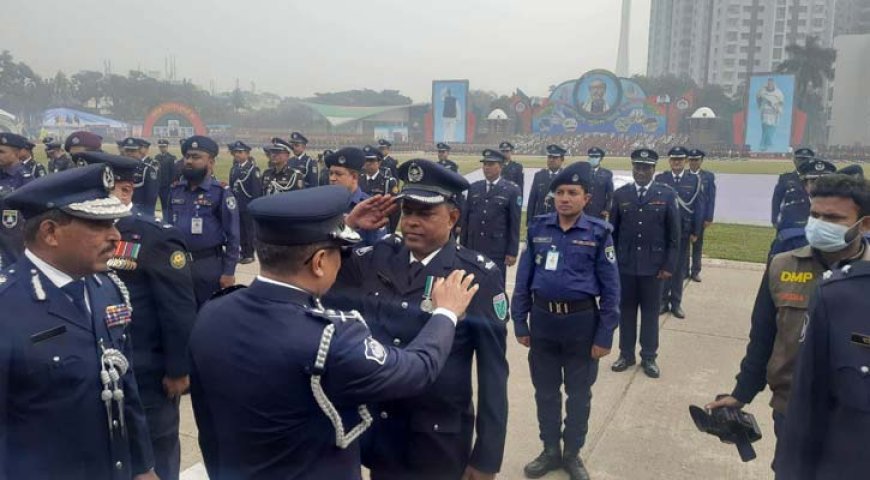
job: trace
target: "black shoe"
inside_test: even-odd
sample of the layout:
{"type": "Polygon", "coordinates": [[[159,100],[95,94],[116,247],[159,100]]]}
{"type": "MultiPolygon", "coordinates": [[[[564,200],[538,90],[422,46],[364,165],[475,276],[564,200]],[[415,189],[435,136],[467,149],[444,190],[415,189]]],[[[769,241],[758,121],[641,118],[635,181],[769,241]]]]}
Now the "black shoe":
{"type": "Polygon", "coordinates": [[[671,312],[673,316],[680,319],[684,319],[685,317],[685,313],[681,307],[679,306],[675,306],[671,308],[671,312]]]}
{"type": "Polygon", "coordinates": [[[578,454],[567,455],[567,453],[563,459],[563,468],[569,475],[570,480],[590,480],[590,476],[578,454]]]}
{"type": "Polygon", "coordinates": [[[699,273],[694,273],[696,274],[692,274],[690,278],[691,278],[692,281],[699,283],[702,281],[699,273]]]}
{"type": "Polygon", "coordinates": [[[669,312],[670,310],[668,304],[663,302],[661,305],[660,310],[660,315],[663,315],[669,312]]]}
{"type": "Polygon", "coordinates": [[[660,369],[656,363],[652,358],[647,360],[642,360],[641,365],[644,372],[648,377],[653,378],[660,378],[660,369]]]}
{"type": "Polygon", "coordinates": [[[249,264],[254,262],[254,258],[250,257],[245,257],[238,262],[241,264],[249,264]]]}
{"type": "Polygon", "coordinates": [[[541,454],[536,459],[524,466],[524,473],[527,478],[537,479],[543,476],[553,470],[559,469],[562,465],[562,460],[559,447],[555,446],[546,446],[541,454]]]}
{"type": "Polygon", "coordinates": [[[621,372],[626,371],[630,367],[635,365],[636,363],[635,359],[628,359],[624,357],[620,356],[617,361],[614,362],[611,367],[611,370],[615,372],[621,372]]]}

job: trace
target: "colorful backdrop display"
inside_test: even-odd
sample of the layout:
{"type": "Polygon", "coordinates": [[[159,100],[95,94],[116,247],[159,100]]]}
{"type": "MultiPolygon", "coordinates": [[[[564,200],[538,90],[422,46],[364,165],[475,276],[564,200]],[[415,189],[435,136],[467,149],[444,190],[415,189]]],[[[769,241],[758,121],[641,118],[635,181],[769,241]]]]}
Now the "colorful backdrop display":
{"type": "Polygon", "coordinates": [[[746,114],[745,144],[749,146],[752,152],[765,153],[786,153],[790,151],[792,135],[792,124],[794,108],[795,77],[791,75],[769,74],[758,74],[751,77],[749,83],[746,114]]]}
{"type": "Polygon", "coordinates": [[[435,142],[464,143],[468,140],[466,134],[468,123],[468,100],[469,82],[465,80],[446,80],[442,81],[433,81],[432,95],[433,115],[433,137],[435,142]]]}

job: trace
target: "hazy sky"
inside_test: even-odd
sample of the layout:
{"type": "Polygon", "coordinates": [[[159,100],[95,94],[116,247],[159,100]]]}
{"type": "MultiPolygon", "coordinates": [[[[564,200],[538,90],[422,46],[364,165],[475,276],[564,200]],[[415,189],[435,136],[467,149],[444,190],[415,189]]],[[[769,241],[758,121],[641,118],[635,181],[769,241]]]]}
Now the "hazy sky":
{"type": "MultiPolygon", "coordinates": [[[[104,61],[110,59],[114,73],[125,73],[131,69],[163,71],[165,57],[175,56],[178,75],[207,88],[213,80],[216,90],[232,90],[237,77],[245,90],[255,81],[258,90],[303,97],[322,92],[361,88],[396,89],[418,101],[429,101],[432,79],[470,79],[471,89],[485,89],[508,94],[518,87],[531,95],[547,96],[549,86],[574,78],[593,68],[615,69],[621,5],[620,0],[231,0],[41,0],[4,0],[4,19],[0,34],[0,49],[7,49],[46,77],[58,71],[102,70],[104,61]]],[[[650,0],[633,0],[631,44],[631,73],[645,72],[650,0]]]]}

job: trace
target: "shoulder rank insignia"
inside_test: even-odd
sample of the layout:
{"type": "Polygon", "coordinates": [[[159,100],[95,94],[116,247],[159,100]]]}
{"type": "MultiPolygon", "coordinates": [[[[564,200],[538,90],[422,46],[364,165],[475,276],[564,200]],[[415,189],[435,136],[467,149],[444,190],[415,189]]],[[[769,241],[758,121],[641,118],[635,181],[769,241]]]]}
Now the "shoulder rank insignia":
{"type": "Polygon", "coordinates": [[[117,245],[112,258],[107,263],[108,267],[119,270],[135,270],[138,266],[137,260],[141,249],[141,244],[131,242],[119,241],[117,245]]]}

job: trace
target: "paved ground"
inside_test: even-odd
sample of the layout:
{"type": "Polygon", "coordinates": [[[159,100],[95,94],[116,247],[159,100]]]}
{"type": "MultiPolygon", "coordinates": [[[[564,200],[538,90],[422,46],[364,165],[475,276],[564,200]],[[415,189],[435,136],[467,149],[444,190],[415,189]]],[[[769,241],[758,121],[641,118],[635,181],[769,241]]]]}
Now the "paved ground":
{"type": "MultiPolygon", "coordinates": [[[[688,414],[689,404],[703,405],[717,393],[730,391],[735,373],[745,349],[751,308],[762,272],[760,265],[708,261],[703,272],[703,284],[692,283],[687,287],[684,305],[688,318],[680,320],[667,316],[661,317],[660,353],[659,362],[663,372],[662,378],[653,381],[637,369],[617,374],[608,369],[616,356],[616,351],[602,361],[598,380],[595,386],[589,437],[581,455],[595,480],[698,479],[772,479],[769,467],[773,450],[773,436],[768,393],[762,394],[748,410],[757,416],[765,437],[755,445],[759,459],[742,464],[734,448],[696,430],[688,414]]],[[[522,479],[522,465],[539,453],[533,395],[524,348],[510,339],[508,353],[511,369],[509,394],[510,406],[507,446],[500,479],[522,479]]],[[[182,405],[182,470],[187,469],[182,477],[187,480],[206,479],[196,441],[196,430],[187,396],[182,405]]],[[[240,281],[250,281],[255,270],[249,265],[241,268],[240,281]]],[[[554,472],[544,478],[552,480],[568,478],[562,472],[554,472]]]]}

